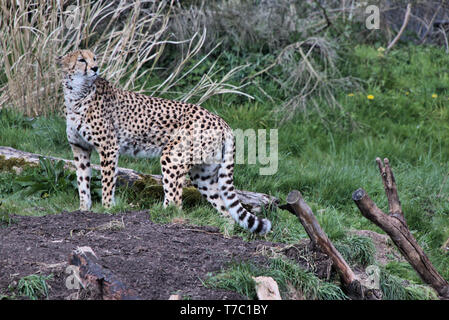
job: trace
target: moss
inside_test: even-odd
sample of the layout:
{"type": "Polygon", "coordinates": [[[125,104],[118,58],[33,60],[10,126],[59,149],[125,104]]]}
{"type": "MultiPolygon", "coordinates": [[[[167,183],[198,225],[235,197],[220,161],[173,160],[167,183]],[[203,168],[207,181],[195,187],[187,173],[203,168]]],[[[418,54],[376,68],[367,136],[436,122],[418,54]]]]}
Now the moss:
{"type": "Polygon", "coordinates": [[[138,186],[137,187],[142,186],[144,187],[150,185],[160,185],[160,182],[150,176],[151,175],[142,174],[140,175],[141,179],[136,181],[134,184],[138,186]]]}
{"type": "Polygon", "coordinates": [[[159,199],[157,200],[163,199],[164,195],[163,187],[160,185],[146,185],[141,191],[140,189],[139,196],[140,196],[146,199],[148,198],[159,199]]]}
{"type": "Polygon", "coordinates": [[[28,162],[25,160],[21,158],[14,158],[14,157],[7,159],[4,155],[0,155],[0,171],[13,171],[14,166],[15,167],[24,168],[22,169],[28,168],[35,165],[32,163],[28,162]]]}
{"type": "MultiPolygon", "coordinates": [[[[148,175],[142,175],[142,179],[135,181],[131,187],[134,193],[135,200],[141,201],[156,200],[164,200],[164,193],[163,186],[155,179],[148,175]]],[[[196,205],[202,201],[202,196],[198,190],[195,187],[191,186],[189,187],[184,187],[182,195],[183,201],[183,206],[191,206],[196,205]]]]}
{"type": "Polygon", "coordinates": [[[183,201],[183,205],[190,206],[196,205],[202,201],[204,199],[200,192],[194,187],[185,187],[187,188],[183,188],[183,195],[182,197],[183,201]]]}

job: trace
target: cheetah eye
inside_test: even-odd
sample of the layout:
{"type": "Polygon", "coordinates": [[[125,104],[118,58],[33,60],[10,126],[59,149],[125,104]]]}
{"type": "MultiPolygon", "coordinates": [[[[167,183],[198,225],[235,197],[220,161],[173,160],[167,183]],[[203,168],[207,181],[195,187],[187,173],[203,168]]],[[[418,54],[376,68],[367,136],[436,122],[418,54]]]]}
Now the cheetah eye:
{"type": "Polygon", "coordinates": [[[93,61],[96,61],[98,59],[95,57],[93,57],[93,61]]]}
{"type": "Polygon", "coordinates": [[[79,62],[86,63],[86,60],[83,58],[79,58],[78,60],[79,62]]]}

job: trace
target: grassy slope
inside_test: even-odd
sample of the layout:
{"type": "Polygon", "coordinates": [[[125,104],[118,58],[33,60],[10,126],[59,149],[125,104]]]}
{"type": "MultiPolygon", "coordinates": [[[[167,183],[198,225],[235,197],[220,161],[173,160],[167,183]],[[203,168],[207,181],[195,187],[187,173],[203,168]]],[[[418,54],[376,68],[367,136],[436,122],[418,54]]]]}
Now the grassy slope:
{"type": "MultiPolygon", "coordinates": [[[[259,94],[256,102],[224,97],[208,101],[204,106],[220,115],[234,128],[279,128],[279,170],[274,176],[258,176],[259,165],[236,165],[235,183],[238,188],[269,193],[284,199],[291,189],[299,189],[317,215],[322,227],[334,241],[344,241],[349,229],[369,229],[382,232],[361,216],[351,199],[352,192],[362,186],[381,208],[386,208],[386,200],[381,182],[374,160],[376,156],[389,158],[395,174],[404,211],[410,227],[440,272],[449,280],[449,257],[438,249],[449,236],[449,185],[445,179],[449,173],[448,163],[449,153],[449,122],[448,57],[442,50],[431,48],[402,48],[385,57],[374,48],[362,46],[350,50],[341,65],[343,72],[363,79],[365,91],[340,93],[337,98],[351,118],[359,125],[356,129],[336,110],[325,111],[323,122],[316,114],[298,115],[290,122],[280,125],[274,120],[271,111],[277,102],[271,102],[259,94]],[[374,99],[367,99],[369,93],[374,99]]],[[[0,144],[32,152],[71,158],[71,153],[65,137],[65,122],[58,117],[40,118],[30,122],[21,117],[2,113],[0,121],[0,144]]],[[[0,173],[0,209],[5,212],[33,215],[77,209],[78,203],[75,190],[66,190],[52,194],[48,197],[23,197],[15,188],[12,173],[0,173]]],[[[205,202],[180,212],[173,209],[163,210],[160,203],[151,203],[155,218],[164,223],[178,216],[193,223],[217,225],[226,231],[248,238],[253,237],[237,228],[233,230],[205,202]]],[[[296,219],[284,211],[267,214],[274,224],[273,232],[267,237],[272,240],[292,243],[307,236],[296,219]]],[[[121,157],[119,165],[144,172],[161,173],[157,160],[137,160],[121,157]]],[[[412,281],[419,281],[407,265],[392,265],[390,271],[412,281]]],[[[119,189],[117,211],[132,209],[125,191],[119,189]]],[[[276,89],[266,82],[265,91],[273,93],[276,89]]],[[[104,211],[96,200],[93,211],[104,211]]],[[[248,88],[252,93],[257,94],[257,89],[248,88]]],[[[98,162],[98,156],[94,155],[94,162],[98,162]]]]}

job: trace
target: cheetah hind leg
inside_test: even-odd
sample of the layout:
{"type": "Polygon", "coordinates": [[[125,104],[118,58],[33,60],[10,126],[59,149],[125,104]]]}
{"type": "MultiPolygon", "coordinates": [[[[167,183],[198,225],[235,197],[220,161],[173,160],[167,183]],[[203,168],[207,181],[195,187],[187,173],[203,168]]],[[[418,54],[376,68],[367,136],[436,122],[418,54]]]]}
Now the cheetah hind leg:
{"type": "Polygon", "coordinates": [[[165,209],[170,205],[174,205],[180,209],[182,209],[182,189],[185,177],[189,170],[189,166],[187,165],[185,161],[176,161],[170,160],[172,151],[169,148],[163,151],[160,161],[163,178],[162,179],[164,194],[164,200],[163,205],[165,209]]]}
{"type": "Polygon", "coordinates": [[[219,165],[215,164],[203,164],[195,166],[190,170],[189,175],[192,183],[209,203],[226,218],[229,218],[232,224],[235,222],[229,213],[221,196],[218,187],[218,173],[219,165]]]}

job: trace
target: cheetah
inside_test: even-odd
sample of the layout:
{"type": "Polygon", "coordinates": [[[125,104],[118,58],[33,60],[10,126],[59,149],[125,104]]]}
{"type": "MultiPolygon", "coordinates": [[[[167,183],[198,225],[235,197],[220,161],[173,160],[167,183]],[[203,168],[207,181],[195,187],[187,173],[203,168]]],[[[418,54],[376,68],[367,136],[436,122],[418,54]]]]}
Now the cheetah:
{"type": "Polygon", "coordinates": [[[62,83],[67,123],[66,131],[68,140],[72,150],[76,169],[80,206],[80,210],[86,211],[91,208],[90,182],[91,176],[90,156],[94,148],[100,156],[102,195],[102,205],[106,208],[113,206],[119,154],[125,154],[137,157],[160,157],[164,195],[163,206],[173,205],[182,208],[182,187],[187,174],[197,190],[221,213],[230,216],[242,227],[257,234],[267,234],[271,228],[271,221],[257,217],[245,209],[238,199],[233,182],[235,146],[233,131],[222,118],[197,105],[154,97],[117,88],[100,76],[96,55],[89,50],[77,50],[57,58],[57,63],[62,73],[62,83]]]}

